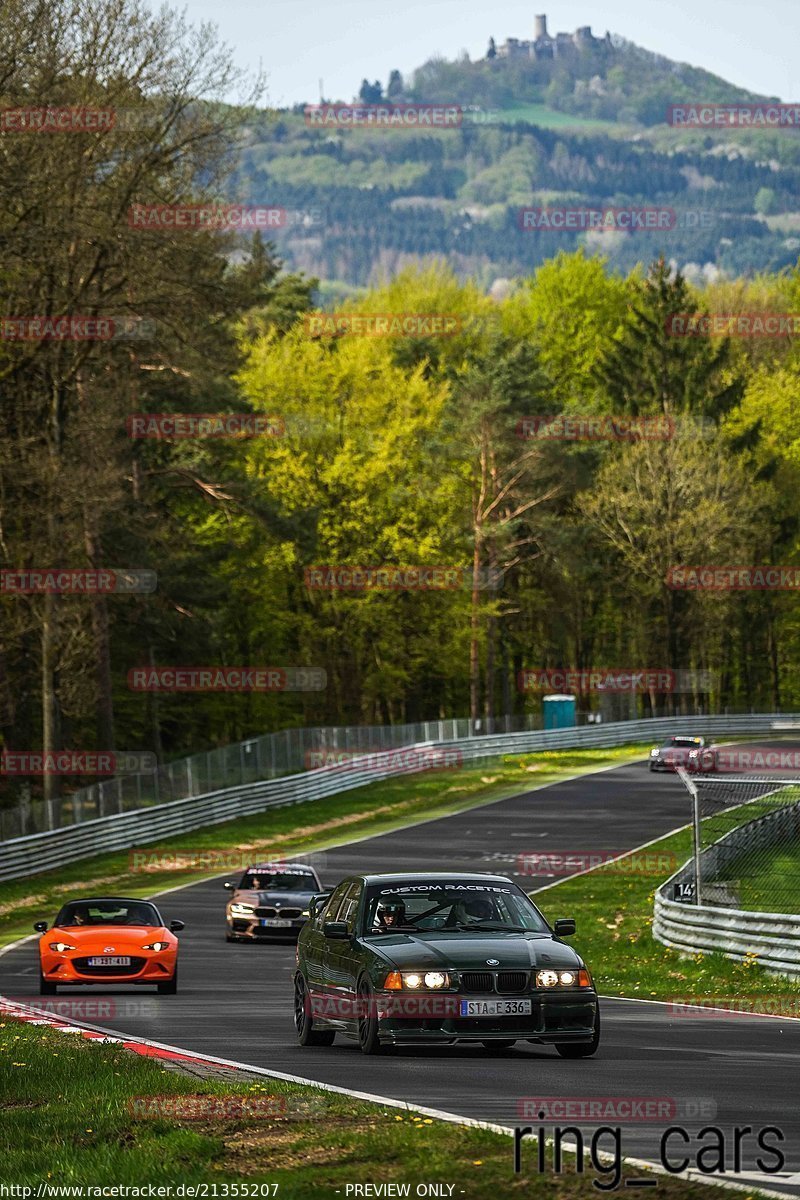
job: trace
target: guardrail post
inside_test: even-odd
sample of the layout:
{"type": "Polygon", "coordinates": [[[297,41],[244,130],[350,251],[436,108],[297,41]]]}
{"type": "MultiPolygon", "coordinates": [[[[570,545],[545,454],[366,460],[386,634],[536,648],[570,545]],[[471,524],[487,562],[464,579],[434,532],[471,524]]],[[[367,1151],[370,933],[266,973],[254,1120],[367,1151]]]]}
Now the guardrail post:
{"type": "Polygon", "coordinates": [[[698,790],[694,782],[683,767],[677,767],[677,773],[690,795],[692,806],[693,845],[693,854],[695,877],[695,897],[694,902],[696,906],[701,906],[702,902],[701,893],[701,828],[699,798],[698,790]]]}

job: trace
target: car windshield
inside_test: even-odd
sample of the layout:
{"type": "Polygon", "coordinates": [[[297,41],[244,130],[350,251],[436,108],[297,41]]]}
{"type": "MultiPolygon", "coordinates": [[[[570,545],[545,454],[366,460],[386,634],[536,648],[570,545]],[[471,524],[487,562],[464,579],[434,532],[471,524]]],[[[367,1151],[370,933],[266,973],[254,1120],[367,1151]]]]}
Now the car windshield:
{"type": "Polygon", "coordinates": [[[662,747],[666,749],[675,748],[698,748],[701,744],[699,739],[684,737],[673,737],[666,740],[662,747]]]}
{"type": "Polygon", "coordinates": [[[322,889],[312,871],[290,871],[250,870],[245,873],[238,886],[244,890],[316,892],[322,889]]]}
{"type": "Polygon", "coordinates": [[[162,922],[154,906],[146,902],[117,900],[101,900],[75,902],[69,903],[62,908],[54,924],[59,927],[72,926],[95,926],[128,925],[155,927],[160,927],[162,922]]]}
{"type": "Polygon", "coordinates": [[[364,929],[367,934],[378,935],[394,932],[450,931],[455,932],[548,932],[546,924],[524,893],[511,883],[485,883],[466,879],[443,882],[377,884],[368,889],[364,929]]]}

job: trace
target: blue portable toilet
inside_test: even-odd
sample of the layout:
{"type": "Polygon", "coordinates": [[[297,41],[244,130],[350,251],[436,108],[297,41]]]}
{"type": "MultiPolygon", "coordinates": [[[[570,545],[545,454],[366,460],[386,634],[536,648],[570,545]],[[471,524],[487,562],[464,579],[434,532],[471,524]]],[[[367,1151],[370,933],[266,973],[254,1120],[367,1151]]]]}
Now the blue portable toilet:
{"type": "Polygon", "coordinates": [[[572,695],[544,695],[543,700],[544,730],[570,727],[574,727],[576,723],[576,697],[572,695]]]}

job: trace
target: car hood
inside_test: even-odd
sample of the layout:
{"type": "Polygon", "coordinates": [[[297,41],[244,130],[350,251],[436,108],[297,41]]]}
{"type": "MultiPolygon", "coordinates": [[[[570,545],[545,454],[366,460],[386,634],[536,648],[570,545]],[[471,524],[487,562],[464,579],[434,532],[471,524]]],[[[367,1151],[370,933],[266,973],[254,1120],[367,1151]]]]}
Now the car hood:
{"type": "Polygon", "coordinates": [[[378,955],[399,968],[449,967],[459,969],[485,969],[489,958],[498,959],[498,969],[529,969],[542,966],[573,967],[581,964],[582,960],[571,947],[548,936],[486,933],[482,934],[444,933],[433,932],[425,935],[399,933],[365,939],[365,943],[378,955]]]}
{"type": "Polygon", "coordinates": [[[99,947],[101,951],[112,946],[115,952],[134,949],[140,950],[144,944],[155,940],[172,941],[172,936],[164,927],[126,926],[95,927],[91,926],[81,927],[73,926],[55,927],[44,934],[42,940],[47,943],[60,940],[77,947],[95,950],[99,947]]]}
{"type": "Polygon", "coordinates": [[[316,890],[302,891],[274,891],[236,890],[233,894],[233,900],[238,903],[245,903],[254,905],[279,903],[286,906],[303,907],[307,906],[312,896],[319,894],[316,890]]]}

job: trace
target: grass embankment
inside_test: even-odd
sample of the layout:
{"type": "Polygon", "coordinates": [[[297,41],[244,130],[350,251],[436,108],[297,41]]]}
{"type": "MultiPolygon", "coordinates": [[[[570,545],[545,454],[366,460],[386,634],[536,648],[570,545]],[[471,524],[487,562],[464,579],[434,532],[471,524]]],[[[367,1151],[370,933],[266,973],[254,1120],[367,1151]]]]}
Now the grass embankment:
{"type": "Polygon", "coordinates": [[[586,874],[565,879],[533,893],[534,901],[551,915],[576,917],[577,929],[573,942],[591,968],[600,994],[672,1001],[696,996],[719,1000],[765,996],[785,998],[793,1003],[790,1010],[800,1017],[800,983],[767,974],[754,958],[742,963],[729,960],[717,953],[686,956],[657,942],[651,935],[655,890],[664,879],[636,872],[636,867],[660,855],[672,855],[682,864],[692,853],[691,831],[686,829],[653,843],[644,854],[630,856],[586,874]]]}
{"type": "MultiPolygon", "coordinates": [[[[277,1200],[317,1200],[344,1194],[347,1184],[392,1182],[409,1186],[413,1197],[417,1183],[453,1185],[452,1195],[470,1200],[491,1200],[513,1194],[542,1200],[555,1194],[550,1151],[545,1174],[536,1174],[536,1151],[531,1139],[523,1143],[522,1174],[513,1175],[512,1138],[484,1130],[471,1129],[331,1093],[267,1079],[250,1085],[198,1080],[168,1072],[152,1059],[141,1058],[112,1045],[89,1044],[79,1037],[7,1020],[0,1028],[0,1149],[4,1183],[19,1185],[220,1185],[219,1196],[243,1194],[222,1185],[236,1183],[277,1185],[277,1200]],[[182,1095],[196,1114],[211,1097],[228,1106],[246,1097],[262,1115],[176,1119],[172,1115],[137,1118],[130,1109],[133,1101],[173,1102],[182,1095]]],[[[660,1200],[721,1200],[718,1188],[659,1176],[653,1192],[660,1200]]],[[[562,1200],[598,1195],[587,1152],[584,1175],[575,1174],[569,1154],[556,1188],[562,1200]]],[[[626,1169],[623,1176],[642,1178],[643,1168],[626,1169]]]]}
{"type": "MultiPolygon", "coordinates": [[[[407,824],[459,811],[603,767],[623,764],[642,757],[647,751],[642,745],[615,749],[541,752],[512,756],[467,767],[427,772],[372,784],[323,799],[273,810],[208,827],[176,838],[159,840],[156,847],[177,851],[242,852],[243,857],[255,859],[318,851],[367,835],[382,833],[407,824]]],[[[31,932],[32,921],[52,918],[62,903],[73,894],[110,892],[132,896],[148,896],[165,889],[220,874],[225,866],[202,870],[175,869],[165,862],[142,870],[132,870],[129,850],[83,860],[30,878],[0,883],[0,946],[31,932]]]]}

